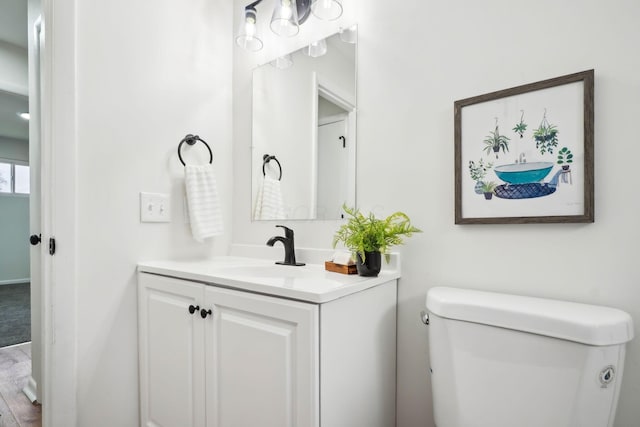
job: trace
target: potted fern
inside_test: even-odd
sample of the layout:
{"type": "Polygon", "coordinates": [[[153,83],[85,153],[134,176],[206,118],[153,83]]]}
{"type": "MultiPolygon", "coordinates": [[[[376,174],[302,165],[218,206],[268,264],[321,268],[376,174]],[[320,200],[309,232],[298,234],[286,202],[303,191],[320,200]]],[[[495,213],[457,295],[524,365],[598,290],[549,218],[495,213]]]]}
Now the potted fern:
{"type": "Polygon", "coordinates": [[[498,125],[496,124],[494,131],[490,131],[488,136],[483,141],[485,145],[483,151],[486,151],[487,155],[491,154],[492,152],[495,153],[496,159],[498,159],[498,154],[501,148],[504,154],[509,151],[509,140],[511,139],[504,135],[500,134],[498,125]]]}
{"type": "Polygon", "coordinates": [[[389,249],[393,246],[402,244],[404,237],[410,237],[413,233],[422,231],[412,225],[408,216],[402,212],[396,212],[383,219],[377,219],[372,212],[365,216],[357,208],[349,208],[345,204],[343,208],[347,217],[347,222],[338,229],[333,238],[333,248],[340,242],[351,251],[356,260],[358,274],[362,276],[377,276],[381,268],[381,255],[384,254],[387,262],[389,261],[389,249]]]}
{"type": "Polygon", "coordinates": [[[558,135],[559,131],[555,125],[550,124],[546,117],[546,109],[542,120],[538,128],[534,130],[534,139],[536,143],[536,147],[542,155],[548,152],[552,155],[554,148],[558,146],[558,135]]]}
{"type": "Polygon", "coordinates": [[[486,200],[491,200],[497,186],[498,185],[494,182],[483,182],[481,189],[483,193],[486,200]]]}

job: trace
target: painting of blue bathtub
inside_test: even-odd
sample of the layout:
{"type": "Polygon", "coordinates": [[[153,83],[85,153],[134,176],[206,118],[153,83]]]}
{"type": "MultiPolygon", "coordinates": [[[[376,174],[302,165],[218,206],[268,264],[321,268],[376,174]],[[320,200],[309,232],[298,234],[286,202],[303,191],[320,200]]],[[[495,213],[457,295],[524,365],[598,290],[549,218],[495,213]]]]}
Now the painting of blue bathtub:
{"type": "Polygon", "coordinates": [[[553,167],[554,164],[550,162],[532,162],[528,163],[518,163],[496,166],[493,170],[500,179],[510,184],[523,184],[540,182],[547,176],[553,167]]]}

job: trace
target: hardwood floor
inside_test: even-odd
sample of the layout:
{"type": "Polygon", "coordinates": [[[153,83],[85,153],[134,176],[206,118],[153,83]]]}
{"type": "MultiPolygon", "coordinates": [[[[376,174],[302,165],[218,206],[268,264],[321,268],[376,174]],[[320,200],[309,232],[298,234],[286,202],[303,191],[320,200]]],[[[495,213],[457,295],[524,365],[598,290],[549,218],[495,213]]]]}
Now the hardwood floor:
{"type": "Polygon", "coordinates": [[[31,371],[31,349],[30,342],[13,346],[0,348],[0,427],[41,427],[41,406],[37,404],[32,404],[22,391],[28,381],[31,371]]]}

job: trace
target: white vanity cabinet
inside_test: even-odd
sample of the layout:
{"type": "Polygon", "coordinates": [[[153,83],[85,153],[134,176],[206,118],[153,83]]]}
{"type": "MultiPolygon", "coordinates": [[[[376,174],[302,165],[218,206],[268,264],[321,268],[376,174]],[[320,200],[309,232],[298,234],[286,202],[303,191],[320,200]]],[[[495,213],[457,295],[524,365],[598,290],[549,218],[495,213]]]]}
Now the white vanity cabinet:
{"type": "Polygon", "coordinates": [[[294,300],[144,272],[138,274],[139,296],[139,336],[141,425],[148,427],[387,427],[395,425],[395,376],[396,280],[390,280],[367,289],[322,303],[294,300]]]}

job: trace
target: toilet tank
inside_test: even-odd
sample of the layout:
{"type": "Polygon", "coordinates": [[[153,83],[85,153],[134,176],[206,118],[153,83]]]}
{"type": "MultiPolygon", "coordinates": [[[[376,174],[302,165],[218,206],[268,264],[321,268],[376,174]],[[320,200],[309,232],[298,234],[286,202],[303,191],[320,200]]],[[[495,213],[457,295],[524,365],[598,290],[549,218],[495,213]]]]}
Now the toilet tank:
{"type": "Polygon", "coordinates": [[[440,427],[609,427],[613,424],[623,371],[626,343],[633,338],[633,325],[629,315],[619,309],[554,300],[436,286],[428,291],[426,304],[429,315],[429,350],[435,424],[440,427]]]}

